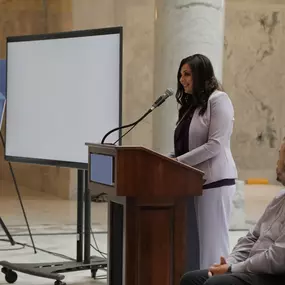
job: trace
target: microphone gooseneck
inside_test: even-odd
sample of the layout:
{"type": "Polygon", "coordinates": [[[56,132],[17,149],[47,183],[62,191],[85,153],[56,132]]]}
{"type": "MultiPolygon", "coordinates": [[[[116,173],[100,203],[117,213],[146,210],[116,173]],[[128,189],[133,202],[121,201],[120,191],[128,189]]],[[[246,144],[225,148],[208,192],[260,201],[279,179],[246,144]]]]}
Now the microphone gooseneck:
{"type": "Polygon", "coordinates": [[[139,119],[134,122],[123,126],[117,127],[111,130],[105,134],[101,141],[101,144],[104,144],[105,141],[108,136],[112,133],[116,131],[130,127],[131,127],[131,129],[121,136],[120,136],[118,140],[111,144],[113,144],[117,143],[123,137],[128,133],[140,122],[147,116],[155,109],[165,102],[166,99],[174,94],[174,91],[170,88],[168,88],[164,93],[164,94],[159,97],[153,104],[151,108],[146,111],[139,119]]]}

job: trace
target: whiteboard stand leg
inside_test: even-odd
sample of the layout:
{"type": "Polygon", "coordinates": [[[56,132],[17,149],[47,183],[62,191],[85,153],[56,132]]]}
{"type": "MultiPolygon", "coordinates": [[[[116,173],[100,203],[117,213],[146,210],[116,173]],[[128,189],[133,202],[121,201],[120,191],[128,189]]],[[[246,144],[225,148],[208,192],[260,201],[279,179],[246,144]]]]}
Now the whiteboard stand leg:
{"type": "MultiPolygon", "coordinates": [[[[17,183],[15,175],[11,164],[9,160],[8,163],[10,171],[17,194],[21,207],[24,217],[28,230],[31,241],[33,246],[34,252],[35,253],[37,253],[36,249],[32,235],[29,224],[26,214],[25,209],[23,204],[22,199],[17,183]]],[[[5,141],[2,134],[1,129],[0,131],[0,135],[4,151],[5,154],[5,141]]]]}

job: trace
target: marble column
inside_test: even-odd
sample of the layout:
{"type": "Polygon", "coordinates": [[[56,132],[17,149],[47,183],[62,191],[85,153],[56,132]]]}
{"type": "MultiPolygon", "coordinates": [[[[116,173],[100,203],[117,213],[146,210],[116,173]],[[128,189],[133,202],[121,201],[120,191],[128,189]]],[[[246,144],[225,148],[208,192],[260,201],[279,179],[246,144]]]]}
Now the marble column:
{"type": "MultiPolygon", "coordinates": [[[[217,78],[221,81],[222,76],[224,32],[224,0],[156,0],[155,42],[155,65],[154,88],[155,97],[159,96],[169,87],[176,89],[176,80],[177,72],[181,59],[195,53],[200,53],[209,57],[213,64],[217,78]]],[[[177,105],[174,97],[167,100],[162,106],[155,110],[153,117],[153,146],[155,150],[164,153],[169,153],[173,148],[173,132],[177,116],[177,105]]]]}
{"type": "MultiPolygon", "coordinates": [[[[154,46],[154,7],[155,0],[72,0],[73,14],[73,30],[88,29],[93,29],[118,26],[123,26],[123,115],[123,124],[127,124],[135,121],[150,107],[153,102],[154,46]]],[[[152,149],[152,116],[150,115],[145,119],[123,139],[123,144],[130,145],[141,145],[152,149]]],[[[74,197],[76,197],[77,182],[76,173],[74,171],[71,181],[71,188],[74,197]]]]}

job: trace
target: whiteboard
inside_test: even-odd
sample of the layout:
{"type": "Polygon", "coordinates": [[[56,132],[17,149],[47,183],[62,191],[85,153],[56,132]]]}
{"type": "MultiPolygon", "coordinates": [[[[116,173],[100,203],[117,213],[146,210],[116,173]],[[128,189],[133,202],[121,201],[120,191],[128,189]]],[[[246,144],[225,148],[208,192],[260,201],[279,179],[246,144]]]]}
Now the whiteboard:
{"type": "MultiPolygon", "coordinates": [[[[111,28],[96,30],[79,31],[46,35],[14,37],[7,38],[7,95],[6,136],[5,159],[14,161],[81,168],[87,168],[88,162],[88,148],[85,144],[86,142],[99,143],[105,133],[121,124],[122,86],[122,27],[111,28]]],[[[114,133],[108,137],[108,142],[113,142],[118,139],[118,133],[114,133]]]]}

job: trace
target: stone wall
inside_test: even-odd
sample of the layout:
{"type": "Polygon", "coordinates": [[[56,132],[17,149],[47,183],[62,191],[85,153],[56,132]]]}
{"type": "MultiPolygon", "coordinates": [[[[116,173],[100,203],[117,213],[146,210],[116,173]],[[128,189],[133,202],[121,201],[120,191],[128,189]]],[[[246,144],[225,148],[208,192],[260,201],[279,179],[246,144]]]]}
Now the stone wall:
{"type": "MultiPolygon", "coordinates": [[[[239,179],[245,179],[251,177],[264,177],[275,183],[275,167],[279,144],[285,135],[285,115],[282,109],[285,102],[284,90],[285,84],[285,71],[284,67],[285,57],[285,4],[283,0],[226,0],[225,21],[225,41],[223,79],[224,87],[231,97],[235,108],[235,127],[232,142],[233,153],[239,170],[239,179]]],[[[135,120],[145,111],[159,94],[154,94],[155,67],[159,71],[159,66],[155,66],[156,30],[158,26],[155,22],[160,0],[42,0],[15,0],[5,1],[1,0],[0,5],[0,58],[5,58],[5,36],[42,33],[119,26],[123,26],[124,31],[123,68],[123,122],[127,123],[135,120]]],[[[48,192],[64,198],[74,197],[76,193],[76,174],[74,170],[59,168],[13,163],[18,183],[34,190],[48,192]]],[[[155,129],[154,117],[150,116],[127,135],[124,144],[139,144],[153,148],[153,132],[160,136],[160,129],[155,129]]],[[[3,157],[3,150],[0,146],[0,180],[12,181],[8,166],[3,157]]],[[[169,115],[165,106],[165,116],[169,115]]]]}
{"type": "MultiPolygon", "coordinates": [[[[64,31],[72,29],[72,6],[69,0],[48,0],[43,1],[37,0],[12,0],[6,1],[0,0],[0,58],[5,58],[6,54],[6,37],[10,36],[64,31]]],[[[50,167],[17,163],[12,163],[15,174],[18,184],[29,188],[35,191],[47,192],[63,198],[69,198],[70,169],[50,167]]],[[[0,179],[7,181],[12,183],[12,177],[7,163],[4,159],[4,150],[0,144],[0,179]]],[[[2,133],[5,134],[5,122],[2,127],[2,133]]],[[[4,189],[0,189],[0,193],[5,192],[4,189]]]]}
{"type": "Polygon", "coordinates": [[[232,142],[233,153],[239,170],[239,179],[246,179],[252,177],[261,177],[268,178],[271,183],[275,183],[275,168],[279,145],[285,135],[285,114],[283,110],[285,102],[285,69],[284,65],[285,59],[285,1],[254,0],[248,1],[228,0],[226,3],[224,69],[223,83],[226,90],[232,98],[235,109],[235,127],[232,142]]]}
{"type": "MultiPolygon", "coordinates": [[[[70,30],[90,29],[117,26],[123,26],[124,30],[123,35],[124,44],[123,57],[123,122],[127,123],[135,120],[144,113],[153,101],[154,40],[154,25],[155,9],[154,0],[120,0],[120,4],[114,0],[44,0],[11,0],[9,1],[0,1],[0,58],[5,58],[5,40],[7,36],[29,34],[49,33],[70,30]]],[[[13,163],[18,183],[36,191],[44,191],[65,198],[76,198],[76,171],[70,169],[13,163]]],[[[140,144],[148,147],[152,147],[152,117],[150,116],[125,137],[124,144],[140,144]]],[[[11,177],[8,166],[3,157],[3,150],[1,150],[0,159],[0,179],[11,181],[11,177]]]]}

